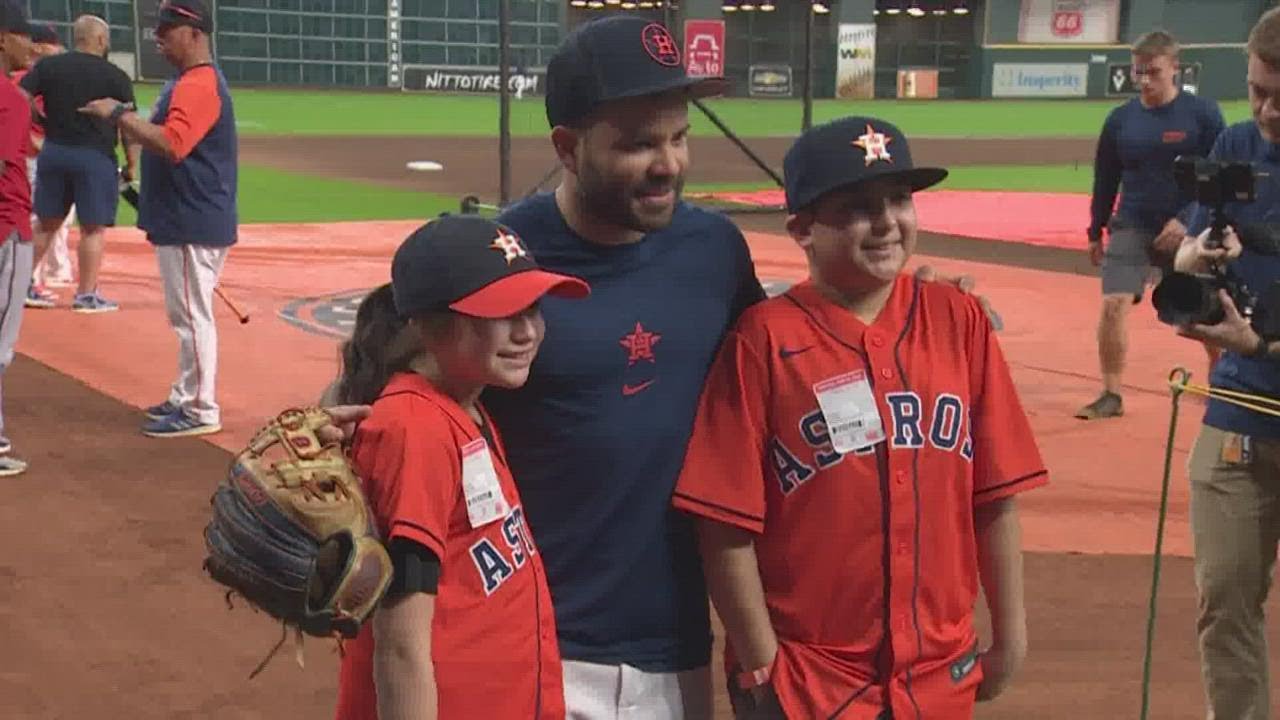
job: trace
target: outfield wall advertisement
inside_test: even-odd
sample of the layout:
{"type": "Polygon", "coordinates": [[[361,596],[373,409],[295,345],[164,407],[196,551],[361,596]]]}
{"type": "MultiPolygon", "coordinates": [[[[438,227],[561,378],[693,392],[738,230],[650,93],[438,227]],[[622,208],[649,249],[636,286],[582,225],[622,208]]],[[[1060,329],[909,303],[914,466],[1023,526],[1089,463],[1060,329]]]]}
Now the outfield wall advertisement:
{"type": "Polygon", "coordinates": [[[1020,43],[1053,44],[1089,43],[1096,44],[1117,42],[1119,33],[1120,0],[1022,0],[1018,39],[1020,43]]]}
{"type": "Polygon", "coordinates": [[[837,48],[838,53],[835,97],[841,99],[869,99],[874,98],[876,30],[876,24],[851,24],[843,23],[839,25],[837,48]]]}
{"type": "Polygon", "coordinates": [[[1044,98],[1087,97],[1089,64],[1085,63],[994,63],[992,78],[992,97],[1044,98]]]}

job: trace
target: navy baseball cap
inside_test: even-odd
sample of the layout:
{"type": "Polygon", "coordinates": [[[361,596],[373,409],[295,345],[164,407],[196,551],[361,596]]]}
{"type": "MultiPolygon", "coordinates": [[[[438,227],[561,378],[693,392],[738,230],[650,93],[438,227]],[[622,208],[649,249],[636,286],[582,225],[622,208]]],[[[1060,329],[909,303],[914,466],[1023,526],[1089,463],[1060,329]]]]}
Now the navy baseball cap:
{"type": "Polygon", "coordinates": [[[0,31],[19,35],[30,36],[31,28],[25,6],[15,0],[0,0],[0,31]]]}
{"type": "Polygon", "coordinates": [[[57,31],[50,23],[44,22],[32,22],[31,28],[30,38],[32,42],[39,44],[61,45],[62,41],[57,31]]]}
{"type": "Polygon", "coordinates": [[[798,137],[784,157],[784,184],[788,211],[794,213],[808,207],[826,193],[878,178],[893,178],[905,180],[915,192],[937,184],[947,177],[948,171],[941,168],[914,166],[906,136],[893,124],[877,118],[855,116],[837,120],[812,128],[798,137]]]}
{"type": "Polygon", "coordinates": [[[474,317],[501,318],[517,314],[536,302],[545,294],[580,299],[590,293],[589,285],[580,279],[540,269],[522,240],[511,229],[476,215],[443,215],[420,227],[403,242],[395,254],[392,265],[393,294],[397,311],[405,317],[446,309],[474,317]]]}
{"type": "Polygon", "coordinates": [[[691,77],[687,74],[679,44],[662,23],[632,15],[613,15],[585,23],[574,30],[563,42],[547,65],[545,108],[550,127],[573,124],[586,118],[603,102],[685,89],[691,97],[699,98],[722,94],[728,85],[724,77],[691,77]]]}
{"type": "Polygon", "coordinates": [[[157,10],[156,25],[158,29],[184,25],[198,29],[206,33],[213,33],[213,23],[212,16],[207,7],[201,0],[162,0],[157,10]]]}

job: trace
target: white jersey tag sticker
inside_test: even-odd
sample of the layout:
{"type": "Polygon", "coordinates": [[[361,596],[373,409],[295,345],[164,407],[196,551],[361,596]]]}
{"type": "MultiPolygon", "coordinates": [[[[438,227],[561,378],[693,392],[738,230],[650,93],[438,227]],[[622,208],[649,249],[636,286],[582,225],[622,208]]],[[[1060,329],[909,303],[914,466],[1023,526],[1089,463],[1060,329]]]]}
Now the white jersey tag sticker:
{"type": "Polygon", "coordinates": [[[472,527],[477,528],[507,516],[510,510],[501,489],[486,440],[478,439],[462,447],[462,465],[463,487],[469,521],[472,527]]]}
{"type": "Polygon", "coordinates": [[[843,454],[873,446],[885,439],[882,421],[866,373],[860,369],[818,382],[813,388],[825,420],[829,436],[834,450],[843,454]]]}

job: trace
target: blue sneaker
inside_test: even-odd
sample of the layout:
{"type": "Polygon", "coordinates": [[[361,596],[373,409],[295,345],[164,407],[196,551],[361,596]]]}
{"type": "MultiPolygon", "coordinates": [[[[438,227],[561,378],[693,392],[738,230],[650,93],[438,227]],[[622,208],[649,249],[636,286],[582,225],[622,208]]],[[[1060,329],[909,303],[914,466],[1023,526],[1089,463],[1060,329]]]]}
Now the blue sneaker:
{"type": "Polygon", "coordinates": [[[146,417],[150,420],[160,420],[179,411],[178,406],[166,400],[166,401],[160,404],[148,407],[144,411],[146,417]]]}
{"type": "Polygon", "coordinates": [[[220,424],[201,423],[180,410],[170,415],[145,423],[142,430],[144,435],[157,438],[186,437],[204,435],[220,432],[222,428],[220,424]]]}
{"type": "Polygon", "coordinates": [[[106,299],[96,292],[84,294],[77,294],[74,299],[72,306],[72,311],[80,313],[101,313],[119,310],[119,306],[115,303],[106,299]]]}

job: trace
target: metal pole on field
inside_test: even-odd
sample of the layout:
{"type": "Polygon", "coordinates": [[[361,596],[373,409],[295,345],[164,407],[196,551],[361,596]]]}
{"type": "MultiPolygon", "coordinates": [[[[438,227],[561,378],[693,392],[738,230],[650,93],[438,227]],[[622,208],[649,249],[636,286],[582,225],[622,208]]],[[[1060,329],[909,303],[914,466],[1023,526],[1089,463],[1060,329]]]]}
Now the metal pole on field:
{"type": "Polygon", "coordinates": [[[510,199],[511,175],[510,92],[509,86],[510,74],[510,0],[499,0],[499,48],[498,57],[500,86],[499,141],[500,176],[499,205],[504,207],[510,199]]]}
{"type": "Polygon", "coordinates": [[[802,131],[807,131],[812,127],[813,83],[813,40],[815,24],[815,14],[810,0],[802,0],[805,6],[806,15],[805,34],[805,50],[803,80],[803,108],[802,131]]]}

